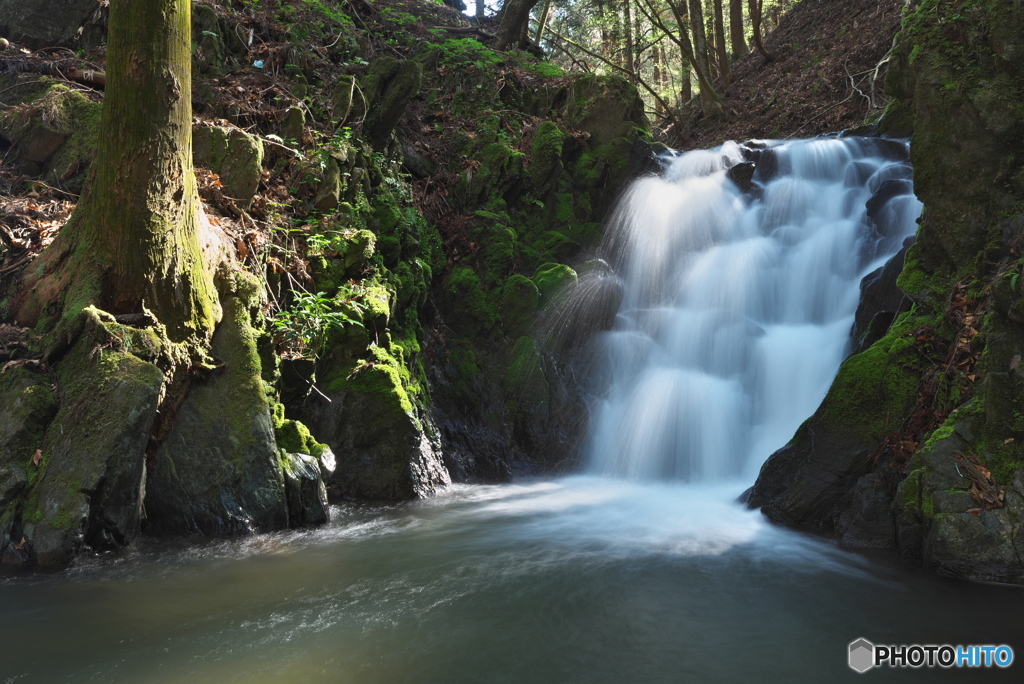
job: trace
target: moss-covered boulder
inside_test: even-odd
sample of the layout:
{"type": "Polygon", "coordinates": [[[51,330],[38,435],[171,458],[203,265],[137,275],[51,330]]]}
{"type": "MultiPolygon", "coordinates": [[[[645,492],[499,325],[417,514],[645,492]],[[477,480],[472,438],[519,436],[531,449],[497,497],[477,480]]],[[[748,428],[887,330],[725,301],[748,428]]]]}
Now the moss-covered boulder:
{"type": "Polygon", "coordinates": [[[450,476],[441,461],[436,437],[424,414],[418,411],[408,391],[413,381],[406,366],[386,349],[374,346],[369,359],[355,361],[354,365],[333,367],[324,372],[322,395],[310,396],[300,410],[302,421],[330,446],[337,458],[337,467],[331,481],[344,496],[382,500],[401,500],[429,496],[451,484],[450,476]]]}
{"type": "Polygon", "coordinates": [[[60,398],[59,409],[38,384],[38,378],[22,374],[5,383],[7,391],[22,389],[7,413],[19,418],[10,437],[16,453],[8,453],[7,462],[21,465],[28,477],[21,494],[8,502],[6,511],[0,510],[9,525],[0,544],[7,546],[5,561],[62,567],[86,550],[105,551],[125,545],[138,536],[141,524],[145,451],[163,385],[163,374],[157,367],[132,355],[133,336],[111,327],[113,318],[94,309],[85,309],[83,333],[53,370],[60,398]]]}
{"type": "Polygon", "coordinates": [[[22,78],[16,88],[22,99],[22,107],[12,108],[0,114],[0,137],[10,141],[13,147],[9,159],[25,174],[41,178],[49,184],[77,193],[81,191],[89,164],[95,156],[101,105],[91,101],[79,93],[60,85],[44,83],[40,86],[22,78]]]}
{"type": "Polygon", "coordinates": [[[193,128],[193,157],[195,165],[207,168],[214,173],[218,174],[225,194],[247,208],[256,192],[263,173],[263,161],[264,151],[262,141],[238,128],[198,125],[193,128]]]}
{"type": "Polygon", "coordinates": [[[261,365],[247,302],[232,285],[222,284],[224,316],[213,336],[212,351],[222,366],[205,378],[197,378],[178,410],[170,432],[155,453],[146,483],[146,508],[149,530],[164,533],[234,534],[279,529],[289,525],[283,475],[276,442],[270,404],[261,379],[261,365]]]}
{"type": "MultiPolygon", "coordinates": [[[[368,140],[377,148],[382,148],[387,142],[410,100],[420,92],[422,81],[422,69],[419,63],[409,60],[399,60],[389,56],[383,56],[374,61],[364,83],[364,94],[369,106],[364,127],[368,140]]],[[[338,101],[338,109],[342,109],[343,102],[338,101]]]]}

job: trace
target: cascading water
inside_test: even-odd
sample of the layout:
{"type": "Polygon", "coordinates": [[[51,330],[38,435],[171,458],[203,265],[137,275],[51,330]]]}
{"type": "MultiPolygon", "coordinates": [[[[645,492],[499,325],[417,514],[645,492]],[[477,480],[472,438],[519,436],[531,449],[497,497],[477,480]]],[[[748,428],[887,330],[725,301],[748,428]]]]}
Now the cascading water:
{"type": "MultiPolygon", "coordinates": [[[[458,485],[433,499],[397,506],[339,506],[326,526],[201,545],[143,541],[131,555],[85,562],[65,575],[0,580],[0,681],[429,683],[526,682],[861,682],[847,664],[848,643],[860,636],[886,643],[997,644],[1018,633],[1024,596],[980,586],[956,588],[883,565],[771,524],[735,502],[748,473],[816,407],[844,352],[861,276],[897,249],[921,208],[910,192],[905,146],[896,142],[834,139],[689,153],[674,159],[662,177],[639,180],[618,210],[604,252],[622,278],[600,261],[581,271],[580,283],[554,316],[555,343],[572,346],[593,329],[611,329],[594,340],[603,360],[590,475],[494,486],[458,485]],[[742,178],[737,164],[749,156],[758,166],[753,185],[743,194],[726,175],[742,178]],[[625,482],[623,478],[677,477],[675,482],[625,482]]],[[[898,679],[925,682],[970,673],[910,668],[898,679]]],[[[985,667],[985,682],[1001,674],[985,667]]]]}
{"type": "Polygon", "coordinates": [[[787,441],[821,401],[846,352],[862,278],[890,258],[914,229],[922,206],[912,192],[906,145],[897,141],[865,138],[825,138],[792,142],[762,141],[685,153],[669,161],[662,176],[639,179],[624,196],[610,222],[603,251],[623,282],[623,298],[612,330],[596,337],[604,387],[593,413],[589,471],[597,474],[638,479],[669,479],[708,483],[741,477],[751,481],[762,461],[787,441]]]}

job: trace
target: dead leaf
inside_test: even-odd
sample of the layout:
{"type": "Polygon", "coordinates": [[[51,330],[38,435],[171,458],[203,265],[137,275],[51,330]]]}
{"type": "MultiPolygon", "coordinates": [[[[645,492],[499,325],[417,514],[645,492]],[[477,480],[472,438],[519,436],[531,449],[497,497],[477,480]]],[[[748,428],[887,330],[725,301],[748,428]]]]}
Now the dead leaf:
{"type": "Polygon", "coordinates": [[[23,536],[20,542],[15,547],[16,550],[24,550],[26,546],[27,542],[26,538],[23,536]]]}
{"type": "Polygon", "coordinates": [[[37,449],[32,459],[33,464],[38,467],[43,459],[43,454],[41,449],[37,449]]]}

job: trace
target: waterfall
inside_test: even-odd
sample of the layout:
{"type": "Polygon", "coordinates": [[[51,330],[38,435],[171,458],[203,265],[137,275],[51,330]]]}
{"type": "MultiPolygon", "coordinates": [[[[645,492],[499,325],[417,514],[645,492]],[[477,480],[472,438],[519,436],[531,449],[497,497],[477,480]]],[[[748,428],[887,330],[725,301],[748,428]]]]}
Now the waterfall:
{"type": "Polygon", "coordinates": [[[608,330],[590,340],[599,379],[592,414],[588,469],[591,473],[643,480],[662,479],[701,482],[753,479],[761,463],[788,440],[822,400],[847,351],[862,278],[888,260],[915,231],[921,205],[912,192],[907,143],[885,139],[832,137],[797,141],[752,141],[741,145],[731,142],[713,150],[688,152],[667,160],[662,175],[637,180],[621,199],[610,220],[601,254],[621,282],[621,302],[608,330]]]}

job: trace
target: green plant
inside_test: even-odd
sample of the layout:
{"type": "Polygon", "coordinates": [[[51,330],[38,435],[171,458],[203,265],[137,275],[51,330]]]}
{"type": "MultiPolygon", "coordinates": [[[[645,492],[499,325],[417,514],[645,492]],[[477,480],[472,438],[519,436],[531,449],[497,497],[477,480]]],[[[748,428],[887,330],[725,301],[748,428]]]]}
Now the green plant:
{"type": "Polygon", "coordinates": [[[361,314],[365,307],[357,301],[361,296],[353,286],[343,285],[335,298],[327,298],[325,291],[314,294],[298,290],[291,290],[292,308],[276,313],[273,323],[280,343],[296,357],[317,358],[323,353],[332,330],[341,330],[350,325],[363,327],[363,323],[352,315],[361,314]]]}

